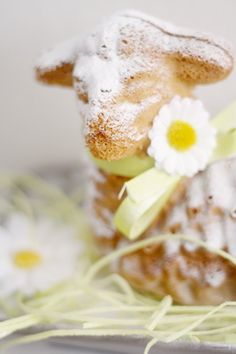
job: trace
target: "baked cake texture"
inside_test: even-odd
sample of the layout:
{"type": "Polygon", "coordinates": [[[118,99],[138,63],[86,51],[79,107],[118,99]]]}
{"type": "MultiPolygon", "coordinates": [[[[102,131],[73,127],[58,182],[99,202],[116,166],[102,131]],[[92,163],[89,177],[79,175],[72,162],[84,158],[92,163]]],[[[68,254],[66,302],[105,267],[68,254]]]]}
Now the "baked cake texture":
{"type": "MultiPolygon", "coordinates": [[[[83,119],[85,143],[93,156],[106,161],[119,160],[133,155],[145,156],[149,142],[148,133],[159,110],[175,96],[192,97],[193,88],[200,84],[209,84],[225,79],[233,69],[233,57],[231,47],[223,40],[210,35],[180,28],[134,11],[127,11],[111,18],[84,39],[73,39],[45,53],[40,59],[36,68],[36,75],[38,80],[45,83],[73,87],[78,97],[80,112],[83,119]]],[[[159,296],[170,294],[177,302],[187,304],[217,304],[223,301],[236,299],[236,287],[235,282],[236,268],[227,261],[195,245],[175,240],[175,234],[180,232],[204,240],[208,244],[227,251],[236,257],[236,159],[231,159],[214,163],[204,171],[191,178],[185,178],[181,183],[153,224],[141,237],[146,238],[159,233],[171,232],[174,239],[159,246],[152,246],[122,258],[112,266],[114,270],[122,274],[133,285],[143,291],[147,291],[159,296]]],[[[102,253],[106,254],[131,242],[115,229],[113,222],[114,215],[120,203],[118,195],[124,183],[128,178],[107,173],[94,166],[91,169],[88,198],[88,206],[95,238],[102,253]]]]}

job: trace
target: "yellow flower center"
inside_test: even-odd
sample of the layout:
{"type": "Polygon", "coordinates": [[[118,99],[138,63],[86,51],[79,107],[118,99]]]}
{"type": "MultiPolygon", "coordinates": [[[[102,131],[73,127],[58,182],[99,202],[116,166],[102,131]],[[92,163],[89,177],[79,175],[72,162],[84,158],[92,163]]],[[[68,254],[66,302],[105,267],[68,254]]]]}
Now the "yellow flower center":
{"type": "Polygon", "coordinates": [[[15,253],[14,258],[14,262],[17,267],[22,268],[28,269],[33,268],[37,266],[41,263],[41,258],[40,254],[34,251],[28,250],[25,250],[15,253]]]}
{"type": "Polygon", "coordinates": [[[167,134],[167,138],[169,143],[171,147],[179,151],[185,151],[192,147],[196,142],[197,138],[197,136],[196,132],[193,127],[189,124],[185,122],[180,120],[173,121],[169,128],[167,134]]]}

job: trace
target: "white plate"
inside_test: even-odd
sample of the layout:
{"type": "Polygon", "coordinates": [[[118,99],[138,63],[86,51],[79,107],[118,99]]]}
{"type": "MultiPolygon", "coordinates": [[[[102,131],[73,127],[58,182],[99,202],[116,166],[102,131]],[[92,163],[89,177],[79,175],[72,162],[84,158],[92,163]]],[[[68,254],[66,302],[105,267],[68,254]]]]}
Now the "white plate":
{"type": "MultiPolygon", "coordinates": [[[[142,338],[112,337],[103,337],[99,338],[95,337],[69,337],[61,339],[56,339],[49,341],[56,345],[65,346],[68,348],[77,348],[77,353],[82,353],[86,352],[90,353],[115,354],[143,354],[147,340],[142,338]]],[[[214,354],[236,354],[236,346],[223,345],[201,344],[176,342],[168,344],[162,343],[158,343],[151,349],[150,354],[214,354]]]]}

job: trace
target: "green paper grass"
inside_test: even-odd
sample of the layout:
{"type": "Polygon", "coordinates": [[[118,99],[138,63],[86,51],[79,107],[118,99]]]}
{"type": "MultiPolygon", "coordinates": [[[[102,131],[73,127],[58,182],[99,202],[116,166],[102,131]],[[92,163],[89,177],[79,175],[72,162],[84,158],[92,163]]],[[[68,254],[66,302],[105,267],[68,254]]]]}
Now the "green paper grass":
{"type": "MultiPolygon", "coordinates": [[[[34,215],[40,212],[51,218],[56,218],[77,228],[86,246],[86,251],[78,263],[78,272],[74,278],[44,293],[38,294],[32,298],[26,298],[19,294],[16,299],[16,305],[15,314],[0,323],[0,337],[5,338],[20,330],[33,330],[35,334],[23,335],[15,340],[8,338],[3,347],[19,344],[28,343],[53,337],[76,336],[123,336],[144,337],[150,339],[144,353],[147,354],[153,345],[161,341],[168,343],[179,340],[185,341],[236,344],[236,302],[227,302],[217,306],[182,306],[174,304],[170,296],[166,296],[161,301],[135,291],[124,278],[117,274],[109,272],[109,266],[114,260],[147,246],[164,242],[172,238],[172,235],[159,235],[133,243],[127,247],[117,250],[98,260],[96,254],[85,216],[79,206],[70,198],[54,187],[34,177],[9,177],[0,178],[1,186],[11,189],[14,202],[8,205],[8,210],[19,209],[34,220],[34,215]],[[32,200],[32,194],[40,197],[32,200]],[[13,197],[17,195],[17,204],[13,197]],[[46,328],[42,332],[42,327],[46,328]]],[[[203,242],[184,235],[175,235],[176,239],[195,243],[211,252],[220,256],[236,266],[236,258],[221,250],[210,248],[203,242]]],[[[1,307],[9,310],[9,303],[1,307]]]]}

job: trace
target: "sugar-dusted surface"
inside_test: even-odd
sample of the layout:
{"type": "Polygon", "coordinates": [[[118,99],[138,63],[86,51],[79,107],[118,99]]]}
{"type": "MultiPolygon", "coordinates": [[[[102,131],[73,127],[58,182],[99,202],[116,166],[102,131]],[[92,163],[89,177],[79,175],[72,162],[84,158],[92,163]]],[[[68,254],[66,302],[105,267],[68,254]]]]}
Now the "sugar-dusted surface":
{"type": "Polygon", "coordinates": [[[188,187],[186,197],[180,204],[175,206],[167,218],[167,224],[170,229],[174,225],[178,225],[178,231],[189,234],[194,237],[198,237],[206,241],[210,246],[222,249],[228,249],[229,253],[235,256],[236,246],[236,218],[234,217],[236,189],[236,159],[218,162],[208,168],[206,172],[201,173],[193,178],[188,187]]]}
{"type": "MultiPolygon", "coordinates": [[[[226,73],[231,70],[233,61],[230,48],[224,40],[215,38],[211,35],[201,33],[180,28],[141,13],[133,11],[126,11],[110,18],[82,41],[75,39],[63,44],[43,55],[38,64],[39,69],[44,73],[67,63],[74,64],[73,74],[75,89],[81,99],[80,110],[85,120],[85,135],[94,134],[94,124],[99,124],[99,132],[104,135],[109,134],[108,138],[118,142],[122,139],[128,139],[127,146],[132,141],[141,141],[147,134],[147,129],[142,129],[134,124],[139,116],[155,103],[157,105],[163,101],[163,92],[165,91],[165,100],[172,96],[171,83],[174,68],[163,60],[163,56],[179,56],[186,61],[192,58],[197,62],[211,64],[213,68],[217,68],[226,73]],[[151,80],[137,80],[137,75],[141,77],[154,72],[158,73],[158,78],[154,91],[146,97],[140,96],[135,102],[132,97],[137,97],[138,85],[145,90],[145,84],[151,84],[151,80]],[[102,121],[102,125],[98,122],[102,121]]],[[[200,69],[195,69],[194,78],[194,85],[201,75],[196,71],[200,69]]],[[[216,80],[220,78],[220,74],[216,74],[216,80]]],[[[147,92],[151,87],[146,87],[147,92]]],[[[188,75],[192,75],[189,70],[188,75]]]]}
{"type": "MultiPolygon", "coordinates": [[[[143,286],[152,291],[158,289],[156,282],[161,276],[162,272],[168,272],[169,262],[171,262],[174,272],[178,269],[180,276],[195,284],[196,288],[206,283],[205,287],[218,288],[223,286],[224,282],[229,280],[228,269],[217,258],[213,260],[209,255],[199,255],[200,247],[191,242],[183,242],[175,239],[175,234],[181,233],[206,242],[211,247],[227,251],[234,256],[236,255],[236,219],[234,215],[236,190],[236,158],[215,163],[205,171],[185,182],[184,192],[174,199],[164,216],[152,229],[145,234],[146,238],[163,233],[173,233],[173,238],[165,242],[165,253],[157,253],[154,246],[153,251],[128,257],[122,261],[122,273],[132,279],[136,277],[139,284],[143,282],[143,286]],[[149,277],[156,279],[153,283],[149,283],[149,277]],[[167,263],[167,270],[161,269],[167,263]],[[145,271],[148,276],[143,276],[145,271]]],[[[120,191],[123,181],[115,182],[111,177],[97,183],[95,177],[93,182],[95,190],[99,190],[100,195],[90,194],[90,207],[94,209],[88,214],[93,216],[92,225],[98,241],[101,245],[102,252],[109,252],[114,246],[114,241],[117,249],[125,247],[130,241],[118,234],[112,227],[114,212],[109,212],[109,218],[104,217],[107,211],[107,199],[115,211],[119,202],[116,195],[108,195],[109,187],[115,183],[121,184],[112,187],[120,191]]],[[[181,300],[187,303],[194,303],[194,297],[182,283],[181,279],[175,278],[175,290],[181,300]]],[[[214,295],[214,301],[218,303],[218,289],[214,295]]],[[[120,270],[121,265],[118,263],[113,265],[116,270],[120,270]]],[[[171,273],[173,278],[175,273],[171,273]]]]}
{"type": "MultiPolygon", "coordinates": [[[[213,82],[224,78],[231,71],[233,63],[231,52],[223,41],[207,35],[181,29],[135,12],[127,12],[113,17],[80,43],[62,48],[62,60],[55,60],[55,68],[68,63],[73,64],[74,87],[80,99],[81,111],[85,121],[85,135],[91,135],[91,139],[88,143],[89,148],[93,143],[100,152],[102,143],[106,153],[125,139],[126,144],[121,145],[126,154],[130,141],[137,142],[136,147],[140,148],[140,142],[147,134],[153,119],[162,105],[177,94],[184,96],[191,95],[192,85],[213,82]],[[152,105],[156,105],[154,110],[149,110],[152,105]]],[[[221,176],[228,186],[228,175],[221,174],[222,166],[207,175],[199,176],[199,181],[194,183],[200,196],[196,196],[191,183],[184,198],[177,201],[166,217],[165,228],[156,228],[156,232],[171,231],[177,227],[176,232],[183,232],[195,237],[206,240],[209,245],[213,245],[221,249],[227,248],[234,253],[234,240],[231,236],[234,229],[234,210],[229,195],[234,187],[230,184],[229,191],[224,191],[228,196],[223,202],[218,192],[220,179],[216,180],[214,175],[221,176]],[[229,232],[229,237],[224,235],[226,228],[229,232]]],[[[96,212],[92,201],[91,215],[93,227],[101,242],[105,239],[103,246],[112,242],[117,235],[112,225],[112,218],[114,210],[110,209],[109,199],[113,198],[118,204],[117,195],[112,196],[111,191],[115,193],[115,179],[110,191],[106,189],[107,183],[111,176],[107,176],[103,183],[95,178],[91,192],[97,204],[96,212]],[[101,189],[96,185],[100,184],[101,189]]],[[[224,272],[218,269],[201,267],[202,262],[198,258],[196,267],[190,268],[188,263],[182,266],[186,273],[186,279],[199,278],[200,287],[205,282],[212,287],[218,287],[226,278],[224,272]]],[[[170,242],[165,251],[171,254],[171,259],[178,260],[178,253],[181,246],[192,255],[198,250],[187,243],[183,245],[170,242]]],[[[187,292],[187,285],[182,286],[178,278],[175,284],[183,296],[183,302],[191,302],[191,296],[187,292]]],[[[53,69],[51,59],[45,65],[45,59],[40,65],[44,73],[53,69]]],[[[156,281],[159,270],[153,262],[152,270],[156,275],[156,281]]],[[[129,258],[127,274],[132,270],[132,258],[129,258]]],[[[140,257],[137,264],[141,266],[144,257],[140,257]]],[[[120,158],[114,151],[111,159],[120,158]]],[[[155,280],[148,289],[154,289],[156,285],[155,280]]],[[[104,154],[98,158],[109,159],[105,153],[104,154]]],[[[50,58],[55,58],[51,51],[50,58]]],[[[142,275],[139,268],[137,274],[142,275]]],[[[146,256],[148,264],[150,257],[146,256]]],[[[131,153],[136,153],[135,148],[131,153]]],[[[119,247],[118,242],[115,247],[119,247]]]]}

